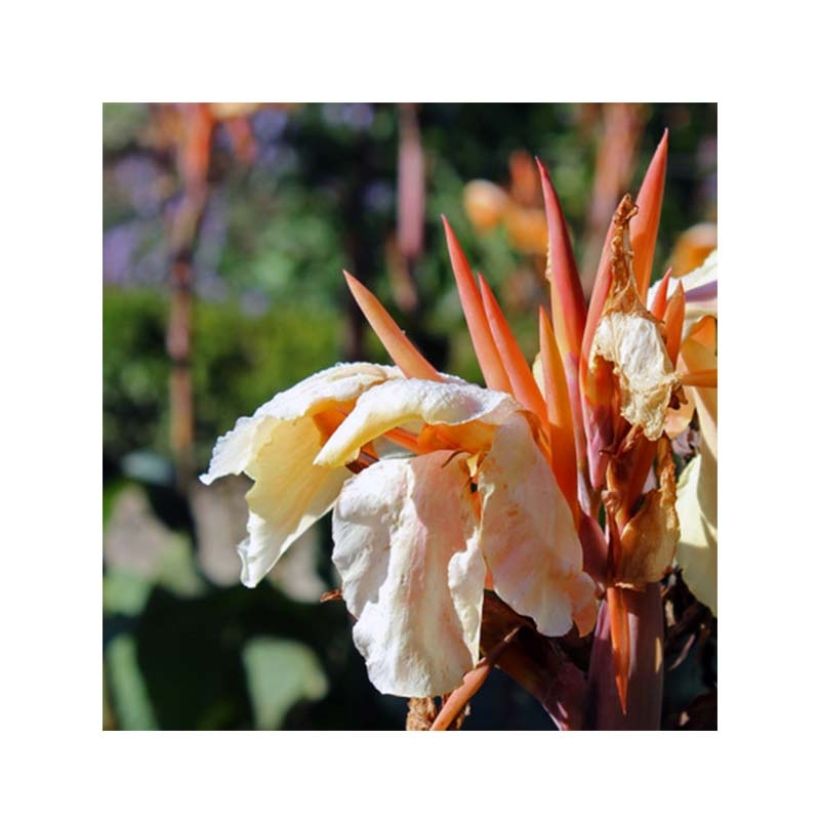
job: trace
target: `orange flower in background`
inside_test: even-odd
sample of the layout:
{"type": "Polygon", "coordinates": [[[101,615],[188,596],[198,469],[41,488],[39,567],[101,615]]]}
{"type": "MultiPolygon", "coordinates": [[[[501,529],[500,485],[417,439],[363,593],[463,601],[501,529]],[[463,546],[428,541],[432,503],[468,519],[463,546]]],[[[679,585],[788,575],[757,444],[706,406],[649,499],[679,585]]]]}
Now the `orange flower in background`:
{"type": "Polygon", "coordinates": [[[487,180],[473,180],[465,186],[463,196],[464,207],[470,221],[479,232],[486,232],[500,225],[505,227],[510,244],[520,252],[544,255],[547,244],[547,223],[539,198],[539,184],[532,158],[524,151],[515,151],[509,157],[510,177],[509,189],[505,189],[487,180]]]}

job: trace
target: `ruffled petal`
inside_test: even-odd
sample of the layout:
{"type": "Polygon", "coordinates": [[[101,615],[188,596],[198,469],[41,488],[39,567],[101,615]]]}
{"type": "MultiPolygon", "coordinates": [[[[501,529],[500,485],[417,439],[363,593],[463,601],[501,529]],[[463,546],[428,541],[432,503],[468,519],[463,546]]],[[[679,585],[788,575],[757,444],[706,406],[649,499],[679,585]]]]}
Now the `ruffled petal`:
{"type": "Polygon", "coordinates": [[[401,374],[398,368],[368,363],[343,363],[316,373],[277,395],[256,410],[253,417],[240,417],[233,429],[219,438],[214,448],[208,471],[200,476],[200,480],[208,485],[218,478],[243,472],[255,459],[258,452],[272,437],[277,421],[287,421],[314,414],[354,400],[370,387],[392,378],[400,378],[401,374]]]}
{"type": "Polygon", "coordinates": [[[474,535],[466,455],[441,451],[411,459],[378,462],[345,483],[333,515],[334,562],[342,578],[342,590],[348,609],[357,619],[353,632],[354,643],[365,659],[371,683],[382,693],[408,697],[440,695],[458,688],[465,673],[477,663],[485,568],[474,535]]]}
{"type": "Polygon", "coordinates": [[[337,365],[313,375],[275,397],[257,410],[252,418],[240,418],[233,430],[220,438],[215,446],[209,470],[200,479],[207,484],[224,475],[246,472],[256,483],[247,496],[249,509],[248,536],[238,547],[242,565],[241,581],[248,586],[257,585],[290,545],[315,521],[330,509],[350,472],[342,466],[329,468],[312,463],[328,437],[313,420],[313,416],[324,411],[349,406],[366,390],[389,379],[400,378],[399,369],[366,363],[337,365]]]}
{"type": "Polygon", "coordinates": [[[269,416],[280,420],[295,419],[308,414],[314,414],[354,400],[367,390],[390,379],[403,379],[401,372],[396,366],[386,366],[370,363],[341,363],[316,373],[276,396],[257,410],[254,416],[259,418],[269,416]]]}
{"type": "MultiPolygon", "coordinates": [[[[508,394],[481,388],[449,377],[447,381],[437,382],[418,379],[393,380],[372,388],[358,401],[355,408],[329,439],[316,458],[316,463],[328,466],[339,466],[354,460],[362,446],[395,427],[416,423],[454,427],[480,421],[486,425],[495,426],[501,423],[520,407],[508,394]]],[[[477,430],[476,449],[481,445],[489,446],[489,439],[477,430]]],[[[464,435],[465,448],[470,435],[464,435]]],[[[450,448],[455,449],[456,442],[450,442],[450,448]]]]}
{"type": "Polygon", "coordinates": [[[521,615],[532,617],[541,633],[551,636],[565,635],[576,621],[581,634],[587,633],[595,624],[595,583],[582,569],[583,559],[582,550],[570,509],[546,461],[534,441],[528,424],[521,414],[516,414],[498,429],[492,446],[479,469],[477,481],[482,500],[482,514],[479,541],[483,555],[492,574],[494,589],[502,599],[521,615]]]}

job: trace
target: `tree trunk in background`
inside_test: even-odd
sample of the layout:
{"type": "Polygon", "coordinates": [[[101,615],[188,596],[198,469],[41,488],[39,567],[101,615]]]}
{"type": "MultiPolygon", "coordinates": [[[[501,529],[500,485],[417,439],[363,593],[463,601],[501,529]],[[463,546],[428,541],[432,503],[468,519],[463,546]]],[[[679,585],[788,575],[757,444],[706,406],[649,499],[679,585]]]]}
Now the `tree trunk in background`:
{"type": "Polygon", "coordinates": [[[423,150],[417,116],[417,106],[413,104],[400,104],[398,108],[399,127],[397,199],[397,257],[394,264],[389,266],[392,288],[397,305],[407,314],[413,314],[418,308],[418,297],[414,274],[414,268],[423,248],[425,205],[425,170],[423,150]]]}
{"type": "Polygon", "coordinates": [[[581,264],[581,279],[584,292],[588,299],[593,286],[601,251],[612,215],[631,181],[634,168],[636,154],[644,120],[644,111],[642,105],[627,103],[602,105],[602,132],[597,152],[593,192],[587,213],[581,264]]]}
{"type": "Polygon", "coordinates": [[[166,340],[166,348],[171,361],[169,388],[170,416],[170,443],[176,470],[177,486],[185,492],[194,474],[194,403],[191,367],[193,287],[194,278],[193,255],[208,194],[207,182],[214,122],[208,107],[203,104],[180,105],[180,133],[177,141],[176,158],[182,185],[182,199],[172,214],[169,234],[171,302],[166,340]]]}

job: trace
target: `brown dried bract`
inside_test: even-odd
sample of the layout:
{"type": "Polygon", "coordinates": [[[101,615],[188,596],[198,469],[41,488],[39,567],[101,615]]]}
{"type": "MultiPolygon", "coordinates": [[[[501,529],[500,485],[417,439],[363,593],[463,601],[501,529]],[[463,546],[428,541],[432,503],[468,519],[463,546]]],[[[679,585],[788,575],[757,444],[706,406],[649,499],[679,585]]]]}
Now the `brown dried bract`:
{"type": "Polygon", "coordinates": [[[642,588],[646,583],[658,581],[663,577],[672,561],[680,533],[678,518],[675,508],[676,496],[675,466],[668,439],[664,436],[658,443],[657,467],[659,488],[647,493],[641,507],[624,528],[620,540],[620,554],[616,574],[616,583],[622,586],[642,588]]]}
{"type": "Polygon", "coordinates": [[[622,200],[616,213],[611,248],[612,281],[594,337],[590,353],[590,366],[594,371],[602,361],[610,362],[618,379],[621,416],[633,425],[641,427],[648,440],[656,441],[662,434],[666,411],[679,382],[666,349],[659,322],[644,305],[639,294],[632,267],[632,252],[629,246],[628,222],[638,212],[628,194],[622,200]]]}

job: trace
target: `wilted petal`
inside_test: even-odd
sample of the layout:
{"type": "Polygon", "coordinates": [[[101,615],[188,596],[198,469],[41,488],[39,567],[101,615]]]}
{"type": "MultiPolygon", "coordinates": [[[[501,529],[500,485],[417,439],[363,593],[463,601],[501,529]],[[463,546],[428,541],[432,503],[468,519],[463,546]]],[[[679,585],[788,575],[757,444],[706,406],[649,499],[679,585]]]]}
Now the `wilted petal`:
{"type": "Polygon", "coordinates": [[[612,280],[610,290],[593,338],[589,358],[591,371],[595,371],[599,364],[596,360],[600,358],[611,363],[617,376],[621,395],[621,415],[632,424],[641,427],[648,440],[657,440],[662,433],[665,415],[673,391],[679,383],[661,334],[658,321],[646,308],[639,296],[631,266],[626,227],[631,216],[627,201],[620,206],[615,221],[611,243],[612,280]]]}
{"type": "Polygon", "coordinates": [[[685,582],[695,596],[717,616],[717,532],[716,509],[716,462],[705,453],[695,457],[685,468],[679,479],[677,509],[680,522],[681,535],[677,550],[677,561],[681,568],[685,582]]]}
{"type": "Polygon", "coordinates": [[[328,511],[350,473],[343,467],[331,468],[313,465],[314,459],[327,438],[311,417],[320,412],[350,405],[363,391],[386,380],[400,377],[399,369],[364,363],[339,365],[313,375],[275,397],[257,410],[252,418],[240,418],[233,430],[220,438],[215,447],[209,471],[200,479],[207,484],[224,475],[244,472],[257,482],[247,495],[249,509],[248,536],[239,547],[242,569],[241,581],[248,586],[255,586],[273,566],[286,549],[316,520],[328,511]]]}
{"type": "MultiPolygon", "coordinates": [[[[390,381],[373,388],[363,395],[353,410],[330,438],[316,458],[317,465],[340,466],[356,458],[362,446],[395,427],[421,422],[427,425],[441,425],[453,427],[479,421],[491,426],[498,425],[520,406],[506,393],[488,390],[448,377],[448,381],[436,382],[418,379],[405,379],[390,381]]],[[[484,444],[486,438],[477,431],[484,444]]]]}
{"type": "Polygon", "coordinates": [[[595,625],[595,588],[592,579],[582,571],[583,558],[581,546],[570,509],[545,459],[533,440],[529,426],[521,414],[516,414],[498,429],[492,447],[479,468],[478,486],[483,502],[479,542],[498,595],[518,613],[533,618],[539,631],[548,636],[563,635],[571,629],[574,619],[582,635],[595,625]]]}
{"type": "Polygon", "coordinates": [[[370,679],[379,692],[408,697],[439,695],[454,690],[477,661],[485,569],[474,535],[466,455],[442,451],[406,460],[382,461],[368,468],[344,485],[333,515],[334,562],[342,578],[343,598],[357,621],[353,631],[354,642],[365,659],[370,679]]]}
{"type": "Polygon", "coordinates": [[[599,356],[613,364],[618,378],[621,395],[621,415],[632,424],[641,426],[648,440],[657,440],[662,433],[665,414],[673,391],[678,382],[655,320],[651,316],[614,312],[602,317],[593,343],[592,356],[599,356]]]}

